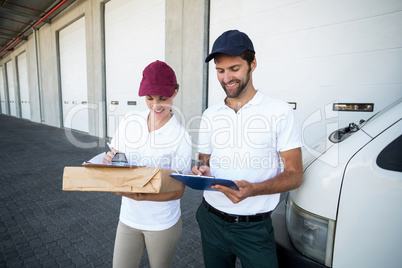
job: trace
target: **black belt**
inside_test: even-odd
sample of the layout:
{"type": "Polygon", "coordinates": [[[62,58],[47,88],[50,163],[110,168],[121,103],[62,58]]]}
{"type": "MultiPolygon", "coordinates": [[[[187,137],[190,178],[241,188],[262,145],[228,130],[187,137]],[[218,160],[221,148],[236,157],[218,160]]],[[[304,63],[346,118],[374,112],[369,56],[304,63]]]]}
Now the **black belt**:
{"type": "Polygon", "coordinates": [[[221,211],[215,208],[205,201],[203,197],[202,203],[207,209],[208,211],[222,219],[228,222],[257,222],[262,221],[270,217],[271,213],[271,212],[262,213],[254,215],[239,215],[229,214],[221,211]]]}

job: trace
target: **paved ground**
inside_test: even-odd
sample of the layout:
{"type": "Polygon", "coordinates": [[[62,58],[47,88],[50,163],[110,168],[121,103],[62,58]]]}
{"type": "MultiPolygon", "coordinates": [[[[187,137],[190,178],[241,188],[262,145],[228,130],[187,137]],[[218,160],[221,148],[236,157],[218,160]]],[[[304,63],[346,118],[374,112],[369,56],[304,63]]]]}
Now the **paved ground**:
{"type": "MultiPolygon", "coordinates": [[[[80,166],[82,162],[105,150],[105,140],[77,132],[70,133],[62,129],[48,126],[0,114],[0,267],[111,267],[114,238],[117,224],[120,205],[120,197],[109,193],[87,192],[62,192],[62,175],[64,166],[80,166]],[[92,143],[91,148],[82,148],[73,144],[79,143],[87,145],[92,143]]],[[[195,212],[200,202],[202,193],[187,188],[182,199],[183,234],[175,256],[174,267],[203,267],[202,255],[198,225],[195,220],[195,212]]],[[[150,267],[145,253],[140,267],[150,267]]]]}

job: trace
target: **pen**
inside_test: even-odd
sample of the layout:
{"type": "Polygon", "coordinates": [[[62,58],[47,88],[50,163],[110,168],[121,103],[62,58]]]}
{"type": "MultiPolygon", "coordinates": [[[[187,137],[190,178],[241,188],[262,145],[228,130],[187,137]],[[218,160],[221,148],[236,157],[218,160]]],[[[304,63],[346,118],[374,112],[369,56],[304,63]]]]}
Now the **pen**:
{"type": "Polygon", "coordinates": [[[109,148],[113,153],[114,154],[116,154],[113,147],[110,145],[111,144],[107,142],[107,144],[109,148]]]}
{"type": "MultiPolygon", "coordinates": [[[[201,160],[200,162],[198,159],[197,164],[198,169],[200,169],[201,165],[201,160]]],[[[200,176],[203,174],[200,174],[196,176],[200,176]]]]}

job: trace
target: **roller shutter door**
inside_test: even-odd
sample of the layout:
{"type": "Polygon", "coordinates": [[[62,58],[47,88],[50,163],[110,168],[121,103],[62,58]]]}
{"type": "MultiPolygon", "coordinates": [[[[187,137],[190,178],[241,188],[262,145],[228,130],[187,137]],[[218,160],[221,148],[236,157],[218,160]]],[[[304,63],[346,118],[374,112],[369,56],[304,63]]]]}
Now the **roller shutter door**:
{"type": "Polygon", "coordinates": [[[6,97],[4,84],[3,73],[3,66],[0,66],[0,97],[1,113],[3,114],[7,114],[6,103],[6,97]]]}
{"type": "Polygon", "coordinates": [[[27,63],[26,52],[25,52],[18,56],[18,76],[20,93],[21,111],[21,117],[29,120],[31,119],[30,100],[28,82],[27,63]]]}
{"type": "Polygon", "coordinates": [[[17,116],[16,101],[16,96],[14,78],[14,72],[13,65],[12,61],[6,62],[7,85],[8,91],[8,95],[10,111],[10,115],[15,116],[17,116]]]}
{"type": "Polygon", "coordinates": [[[62,96],[63,118],[63,123],[64,127],[73,129],[85,132],[89,132],[88,119],[88,106],[87,101],[88,97],[87,82],[87,69],[86,50],[85,17],[81,18],[64,29],[60,31],[59,36],[60,64],[62,96]]]}
{"type": "Polygon", "coordinates": [[[106,90],[107,126],[107,136],[112,137],[119,122],[126,113],[131,110],[142,110],[147,109],[144,98],[138,96],[138,91],[143,69],[150,63],[156,60],[160,60],[164,61],[165,55],[165,1],[157,0],[146,1],[136,0],[131,1],[123,0],[108,1],[105,5],[105,34],[106,90]]]}

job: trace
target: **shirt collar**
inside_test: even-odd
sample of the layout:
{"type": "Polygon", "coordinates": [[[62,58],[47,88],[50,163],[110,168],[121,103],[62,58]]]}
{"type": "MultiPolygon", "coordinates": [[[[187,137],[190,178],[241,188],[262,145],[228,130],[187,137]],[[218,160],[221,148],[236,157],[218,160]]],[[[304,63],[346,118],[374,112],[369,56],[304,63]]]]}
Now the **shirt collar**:
{"type": "Polygon", "coordinates": [[[177,123],[177,119],[175,115],[175,114],[172,113],[172,115],[168,122],[163,126],[157,130],[156,130],[150,133],[154,133],[156,135],[162,135],[160,134],[166,135],[170,135],[173,131],[177,123]]]}
{"type": "MultiPolygon", "coordinates": [[[[243,109],[247,108],[249,106],[255,106],[260,104],[263,98],[263,95],[258,89],[256,93],[250,101],[243,106],[240,110],[243,109]]],[[[225,104],[225,99],[224,99],[218,103],[218,109],[216,110],[227,109],[232,109],[225,104]]]]}

